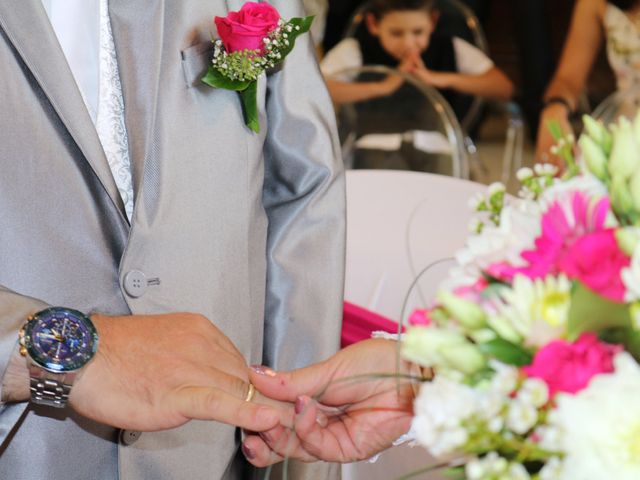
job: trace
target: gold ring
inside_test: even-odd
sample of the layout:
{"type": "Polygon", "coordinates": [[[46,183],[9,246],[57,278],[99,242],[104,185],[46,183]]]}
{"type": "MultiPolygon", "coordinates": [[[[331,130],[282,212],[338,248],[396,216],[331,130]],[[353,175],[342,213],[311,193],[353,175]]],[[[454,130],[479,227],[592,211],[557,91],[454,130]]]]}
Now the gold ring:
{"type": "Polygon", "coordinates": [[[249,386],[247,394],[244,400],[246,401],[244,402],[251,402],[255,395],[256,391],[256,390],[253,384],[249,382],[249,386]]]}

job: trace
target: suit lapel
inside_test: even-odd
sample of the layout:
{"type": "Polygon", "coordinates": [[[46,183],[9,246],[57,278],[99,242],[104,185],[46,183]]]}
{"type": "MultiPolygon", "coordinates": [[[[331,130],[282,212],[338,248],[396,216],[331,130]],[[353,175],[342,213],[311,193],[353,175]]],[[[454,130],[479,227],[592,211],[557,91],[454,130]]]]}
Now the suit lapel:
{"type": "Polygon", "coordinates": [[[40,0],[22,0],[18,2],[0,1],[0,26],[5,32],[49,100],[59,117],[85,157],[125,221],[124,206],[95,129],[54,31],[40,0]]]}
{"type": "Polygon", "coordinates": [[[109,0],[109,11],[123,92],[125,111],[125,120],[128,134],[134,189],[137,198],[142,185],[145,163],[150,155],[153,141],[162,52],[164,20],[164,0],[147,0],[143,2],[133,2],[129,0],[109,0]]]}

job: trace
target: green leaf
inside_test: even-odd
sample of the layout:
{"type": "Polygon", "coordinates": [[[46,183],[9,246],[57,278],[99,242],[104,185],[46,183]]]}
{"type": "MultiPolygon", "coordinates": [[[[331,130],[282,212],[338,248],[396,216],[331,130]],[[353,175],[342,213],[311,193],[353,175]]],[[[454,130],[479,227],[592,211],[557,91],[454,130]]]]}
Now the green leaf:
{"type": "Polygon", "coordinates": [[[206,74],[202,79],[203,82],[211,87],[241,92],[247,89],[252,82],[248,81],[232,80],[225,76],[218,70],[212,66],[210,66],[206,74]]]}
{"type": "Polygon", "coordinates": [[[599,337],[602,341],[612,344],[620,344],[624,346],[625,351],[629,352],[637,361],[640,359],[640,332],[632,328],[615,328],[609,329],[600,332],[599,337]]]}
{"type": "Polygon", "coordinates": [[[531,364],[533,358],[530,352],[522,347],[501,338],[497,338],[490,341],[479,345],[480,350],[487,355],[491,356],[503,363],[519,367],[531,364]]]}
{"type": "Polygon", "coordinates": [[[552,120],[547,122],[547,127],[549,131],[555,140],[558,141],[564,137],[564,133],[561,126],[560,122],[556,120],[552,120]]]}
{"type": "Polygon", "coordinates": [[[629,305],[622,303],[617,303],[602,297],[586,287],[579,282],[575,282],[571,294],[571,304],[568,316],[567,332],[569,341],[575,341],[582,333],[590,331],[597,332],[610,328],[629,328],[632,326],[629,305]]]}
{"type": "Polygon", "coordinates": [[[288,36],[289,45],[284,45],[278,50],[282,56],[283,60],[294,48],[296,39],[301,35],[307,33],[310,29],[315,17],[313,16],[308,16],[303,18],[293,18],[287,23],[293,26],[292,32],[287,32],[288,36]]]}
{"type": "Polygon", "coordinates": [[[256,133],[260,133],[260,128],[257,103],[257,81],[252,81],[245,90],[239,92],[242,100],[243,107],[246,125],[253,131],[256,133]]]}

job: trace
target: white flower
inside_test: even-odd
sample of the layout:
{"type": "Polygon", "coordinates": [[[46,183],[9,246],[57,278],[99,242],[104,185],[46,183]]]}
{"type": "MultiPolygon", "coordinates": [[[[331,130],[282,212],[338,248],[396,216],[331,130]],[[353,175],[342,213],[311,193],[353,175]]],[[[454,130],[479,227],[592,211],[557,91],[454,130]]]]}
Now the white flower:
{"type": "Polygon", "coordinates": [[[491,184],[490,184],[488,188],[488,192],[489,196],[492,196],[499,193],[503,193],[507,190],[504,184],[500,182],[495,182],[491,184]]]}
{"type": "Polygon", "coordinates": [[[527,167],[524,167],[519,169],[516,175],[518,180],[522,182],[534,176],[534,173],[531,168],[527,167]]]}
{"type": "Polygon", "coordinates": [[[412,430],[416,436],[416,441],[428,449],[432,455],[439,456],[453,452],[464,445],[468,438],[468,433],[462,423],[474,415],[477,407],[476,394],[471,387],[438,375],[433,382],[423,384],[417,397],[414,402],[414,418],[412,424],[412,430]]]}
{"type": "Polygon", "coordinates": [[[503,396],[509,396],[516,390],[519,376],[519,372],[517,368],[492,360],[489,362],[489,366],[496,372],[492,378],[490,389],[503,396]]]}
{"type": "Polygon", "coordinates": [[[534,427],[538,421],[538,410],[531,404],[519,398],[517,398],[510,403],[505,425],[514,432],[522,435],[526,433],[534,427]]]}
{"type": "Polygon", "coordinates": [[[495,263],[506,262],[514,266],[525,265],[520,255],[521,251],[533,248],[535,239],[540,235],[540,212],[537,204],[529,200],[516,199],[502,209],[499,227],[488,223],[480,234],[469,237],[466,246],[456,254],[457,268],[452,269],[450,276],[445,283],[446,287],[452,289],[458,286],[473,284],[481,274],[481,271],[495,263]]]}
{"type": "Polygon", "coordinates": [[[539,473],[540,480],[557,480],[561,479],[562,475],[562,464],[561,460],[557,457],[551,457],[546,463],[539,473]]]}
{"type": "Polygon", "coordinates": [[[534,165],[534,170],[537,175],[542,176],[553,176],[558,172],[558,168],[555,165],[546,163],[547,164],[540,164],[540,163],[534,165]]]}
{"type": "Polygon", "coordinates": [[[557,398],[557,407],[549,416],[548,421],[551,426],[559,429],[561,450],[565,455],[560,480],[600,480],[604,479],[627,480],[637,480],[640,476],[640,392],[640,367],[628,353],[624,352],[617,355],[614,359],[615,373],[595,376],[587,388],[576,395],[559,394],[557,398]]]}
{"type": "Polygon", "coordinates": [[[491,452],[481,458],[472,458],[465,466],[465,475],[467,480],[530,480],[530,476],[522,464],[518,463],[510,463],[504,458],[500,456],[495,452],[491,452]]]}
{"type": "Polygon", "coordinates": [[[531,345],[540,346],[559,336],[563,332],[568,316],[570,304],[571,283],[564,275],[554,276],[550,275],[543,279],[532,280],[523,275],[516,275],[511,288],[506,288],[498,292],[502,303],[497,305],[498,313],[510,322],[511,326],[531,345]]]}
{"type": "Polygon", "coordinates": [[[548,403],[549,397],[549,391],[547,385],[543,380],[536,378],[529,378],[524,381],[522,386],[518,392],[517,398],[529,403],[535,407],[540,408],[548,403]]]}

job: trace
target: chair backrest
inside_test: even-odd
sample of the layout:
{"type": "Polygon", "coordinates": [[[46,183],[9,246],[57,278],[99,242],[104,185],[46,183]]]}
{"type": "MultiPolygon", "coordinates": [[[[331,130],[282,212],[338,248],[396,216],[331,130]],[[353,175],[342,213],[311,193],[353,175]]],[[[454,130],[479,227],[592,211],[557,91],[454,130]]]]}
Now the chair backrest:
{"type": "Polygon", "coordinates": [[[438,91],[399,71],[380,66],[368,66],[340,71],[333,77],[342,81],[356,81],[360,82],[379,81],[390,75],[403,77],[404,84],[394,93],[387,97],[361,102],[342,104],[338,110],[338,123],[345,166],[357,168],[378,168],[415,170],[446,174],[467,179],[469,171],[468,160],[462,130],[450,106],[438,91]]]}
{"type": "Polygon", "coordinates": [[[640,108],[640,87],[635,87],[628,90],[615,92],[609,96],[596,107],[591,115],[596,119],[601,121],[607,125],[616,122],[619,118],[623,116],[631,120],[634,118],[640,108]]]}

